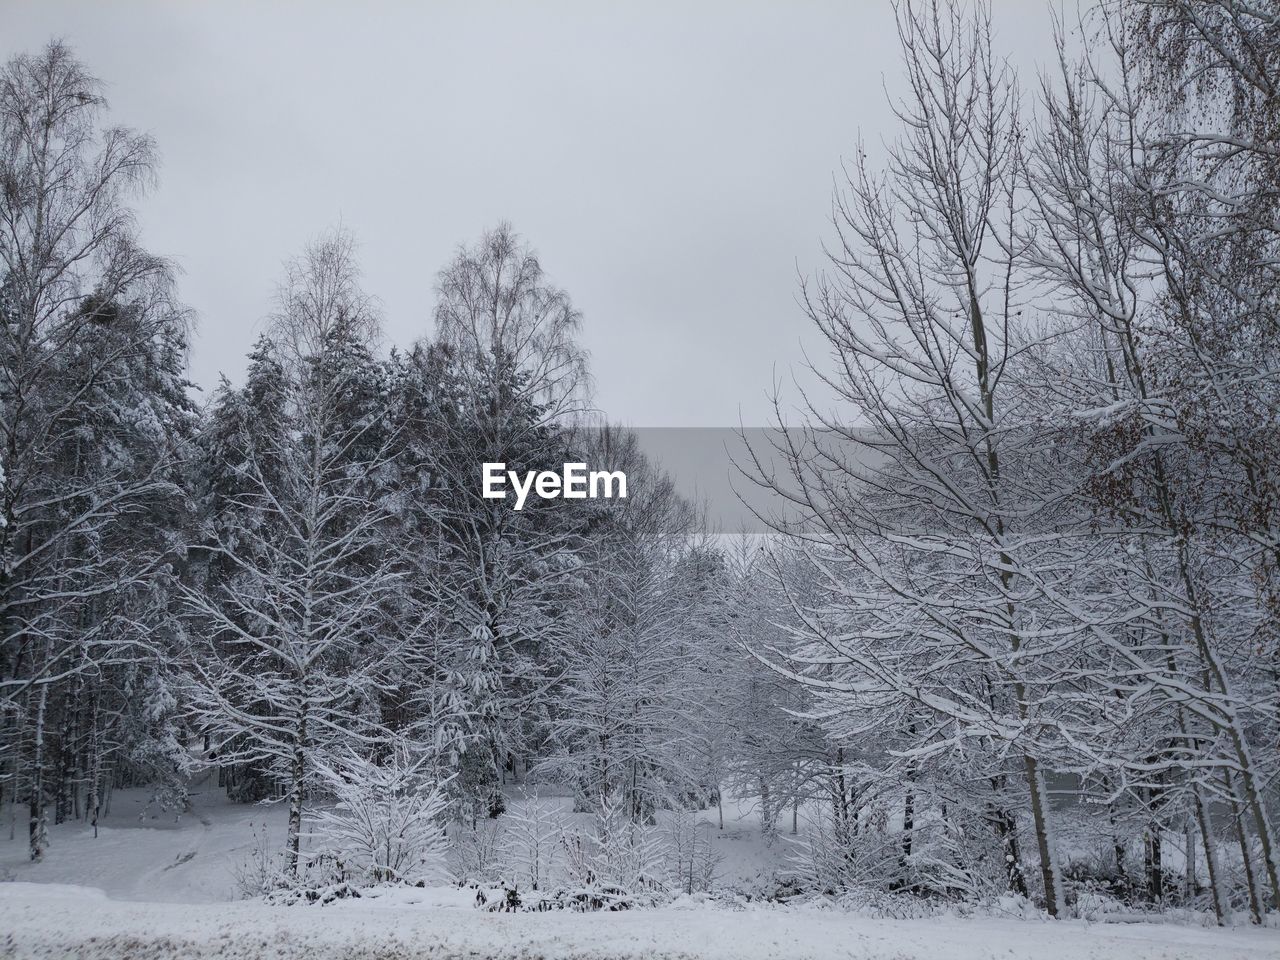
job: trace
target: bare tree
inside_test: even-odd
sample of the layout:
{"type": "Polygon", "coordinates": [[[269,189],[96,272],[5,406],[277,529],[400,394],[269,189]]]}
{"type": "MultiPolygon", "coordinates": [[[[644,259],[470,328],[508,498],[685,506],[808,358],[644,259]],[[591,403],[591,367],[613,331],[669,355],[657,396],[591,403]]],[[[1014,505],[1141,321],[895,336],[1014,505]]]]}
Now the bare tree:
{"type": "MultiPolygon", "coordinates": [[[[1260,785],[1267,780],[1266,761],[1255,757],[1250,729],[1265,723],[1276,692],[1256,683],[1241,650],[1267,633],[1267,598],[1275,589],[1276,514],[1268,465],[1275,432],[1263,423],[1276,395],[1274,322],[1267,307],[1267,247],[1274,248],[1274,227],[1265,227],[1270,161],[1249,162],[1255,114],[1238,112],[1255,78],[1232,84],[1214,75],[1229,40],[1216,34],[1206,61],[1194,38],[1224,26],[1225,4],[1136,4],[1115,13],[1102,9],[1091,32],[1091,53],[1076,63],[1065,54],[1044,91],[1045,118],[1028,153],[1029,190],[1034,199],[1027,259],[1055,286],[1057,308],[1074,328],[1073,347],[1052,361],[1067,421],[1078,425],[1074,443],[1087,452],[1087,471],[1079,491],[1089,535],[1108,555],[1091,603],[1128,611],[1094,634],[1100,649],[1117,658],[1094,672],[1100,713],[1121,711],[1114,728],[1131,734],[1091,743],[1091,765],[1112,767],[1111,784],[1128,789],[1148,820],[1150,887],[1158,891],[1161,819],[1176,819],[1182,803],[1200,825],[1215,912],[1221,922],[1230,906],[1221,878],[1210,806],[1217,799],[1232,813],[1254,921],[1262,919],[1246,822],[1252,823],[1273,897],[1277,895],[1273,832],[1260,785]],[[1187,61],[1195,63],[1195,79],[1180,76],[1187,61]],[[1163,44],[1171,59],[1150,59],[1163,44]]],[[[1266,32],[1246,39],[1247,58],[1266,55],[1266,32]]],[[[1242,65],[1227,55],[1228,72],[1242,65]]]]}
{"type": "MultiPolygon", "coordinates": [[[[897,21],[909,92],[895,108],[904,134],[888,148],[886,172],[879,174],[862,148],[834,201],[837,242],[828,255],[830,270],[804,291],[805,308],[829,347],[834,371],[815,370],[842,406],[831,414],[807,400],[814,427],[783,432],[776,458],[757,454],[753,472],[799,510],[800,520],[785,530],[798,538],[822,595],[810,605],[792,591],[798,638],[826,652],[802,654],[786,671],[832,703],[824,715],[869,708],[902,731],[915,724],[920,738],[898,754],[904,779],[924,757],[971,749],[996,798],[1006,794],[1007,755],[1016,758],[1032,823],[1046,908],[1056,917],[1064,910],[1042,760],[1066,732],[1053,700],[1055,653],[1079,641],[1080,629],[1063,616],[1047,616],[1042,601],[1056,561],[1035,528],[1042,524],[1055,457],[1032,444],[1035,405],[1017,385],[1022,360],[1043,342],[1020,318],[1024,303],[1015,247],[1021,126],[1014,78],[992,52],[988,10],[966,15],[952,2],[901,4],[897,21]],[[819,661],[829,668],[818,675],[806,667],[819,661]]],[[[1011,885],[1017,890],[1021,877],[1013,818],[1002,808],[992,820],[1007,838],[1011,885]]]]}
{"type": "Polygon", "coordinates": [[[435,337],[466,369],[475,369],[487,358],[508,365],[520,374],[522,387],[531,401],[541,407],[548,422],[582,411],[591,394],[586,354],[577,340],[582,318],[565,292],[549,283],[536,256],[507,223],[501,223],[494,231],[486,232],[474,247],[463,247],[437,279],[438,301],[435,311],[435,337]]]}

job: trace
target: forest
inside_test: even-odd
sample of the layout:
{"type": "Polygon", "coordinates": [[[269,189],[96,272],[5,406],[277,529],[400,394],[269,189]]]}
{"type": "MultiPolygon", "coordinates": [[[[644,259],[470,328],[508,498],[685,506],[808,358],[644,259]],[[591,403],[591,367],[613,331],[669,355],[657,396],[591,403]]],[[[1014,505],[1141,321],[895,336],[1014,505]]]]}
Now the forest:
{"type": "Polygon", "coordinates": [[[893,130],[877,131],[836,167],[821,269],[800,281],[793,323],[819,338],[808,385],[778,387],[767,443],[743,431],[733,482],[762,493],[758,534],[719,529],[629,429],[596,408],[582,312],[514,226],[497,222],[460,243],[423,298],[419,340],[388,344],[376,291],[366,290],[356,232],[328,229],[284,264],[242,376],[199,394],[187,376],[193,336],[217,336],[218,317],[193,317],[172,262],[146,245],[136,204],[157,187],[159,147],[145,132],[113,125],[101,79],[61,40],[10,58],[0,72],[0,813],[30,864],[70,857],[59,826],[95,836],[115,797],[141,789],[152,805],[181,814],[197,781],[236,806],[278,809],[282,826],[240,870],[241,894],[280,903],[352,896],[376,887],[457,884],[489,909],[587,911],[660,906],[678,895],[849,903],[895,916],[1020,904],[1033,916],[1067,919],[1108,913],[1268,926],[1280,910],[1280,158],[1280,6],[1268,0],[1102,0],[1059,25],[1058,60],[1030,78],[1009,66],[990,9],[956,0],[904,0],[896,7],[901,78],[893,130]],[[623,470],[626,497],[502,500],[482,495],[484,463],[516,471],[623,470]],[[747,891],[721,877],[715,838],[740,809],[750,809],[778,866],[747,891]]]}

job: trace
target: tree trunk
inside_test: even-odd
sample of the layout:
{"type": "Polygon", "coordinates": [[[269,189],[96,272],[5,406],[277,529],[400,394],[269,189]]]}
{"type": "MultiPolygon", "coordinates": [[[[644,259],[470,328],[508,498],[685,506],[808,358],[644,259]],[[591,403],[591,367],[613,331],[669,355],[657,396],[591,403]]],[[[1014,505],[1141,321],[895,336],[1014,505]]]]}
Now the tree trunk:
{"type": "Polygon", "coordinates": [[[1162,834],[1161,825],[1155,821],[1150,821],[1144,833],[1144,866],[1146,877],[1146,888],[1149,901],[1158,906],[1164,899],[1163,879],[1162,834]]]}
{"type": "Polygon", "coordinates": [[[1192,789],[1196,807],[1196,818],[1199,824],[1206,862],[1212,902],[1217,922],[1220,926],[1224,924],[1226,900],[1220,887],[1216,843],[1203,794],[1198,785],[1192,789]]]}
{"type": "Polygon", "coordinates": [[[98,829],[100,798],[101,760],[101,740],[99,706],[99,694],[95,691],[91,704],[90,731],[90,739],[89,744],[90,754],[88,766],[89,780],[86,812],[93,828],[93,837],[98,838],[98,829]]]}
{"type": "MultiPolygon", "coordinates": [[[[1250,750],[1232,700],[1233,694],[1224,669],[1207,634],[1200,610],[1199,593],[1193,576],[1185,537],[1179,536],[1177,552],[1179,571],[1191,616],[1190,622],[1198,653],[1212,682],[1206,685],[1211,691],[1215,684],[1226,702],[1219,712],[1224,716],[1222,724],[1230,738],[1238,766],[1244,806],[1250,811],[1261,846],[1264,866],[1271,892],[1273,905],[1280,910],[1280,870],[1277,866],[1271,824],[1258,790],[1250,750]]],[[[1162,510],[1171,526],[1175,519],[1167,488],[1163,488],[1163,474],[1158,461],[1157,466],[1162,483],[1160,490],[1162,510]]],[[[1240,830],[1243,838],[1244,828],[1240,822],[1240,830]]]]}
{"type": "Polygon", "coordinates": [[[29,798],[29,857],[32,862],[41,860],[48,843],[47,822],[44,805],[45,727],[48,693],[48,684],[42,684],[40,688],[34,735],[35,739],[29,798]]]}
{"type": "Polygon", "coordinates": [[[1193,816],[1187,816],[1184,825],[1184,888],[1183,893],[1184,903],[1189,907],[1193,904],[1197,890],[1197,858],[1195,825],[1193,816]]]}
{"type": "Polygon", "coordinates": [[[1240,851],[1250,910],[1251,920],[1254,924],[1261,924],[1263,915],[1253,863],[1253,859],[1244,822],[1244,813],[1236,791],[1234,781],[1229,772],[1224,770],[1223,776],[1232,824],[1235,831],[1240,851]]]}
{"type": "MultiPolygon", "coordinates": [[[[1116,818],[1114,803],[1108,803],[1108,818],[1111,831],[1111,838],[1115,860],[1117,878],[1121,885],[1127,890],[1129,886],[1129,880],[1127,872],[1127,854],[1125,842],[1120,835],[1116,818]]],[[[1107,781],[1106,785],[1109,790],[1111,785],[1107,781]]]]}
{"type": "Polygon", "coordinates": [[[762,832],[767,843],[771,845],[774,839],[774,819],[772,807],[771,794],[768,782],[763,777],[760,781],[760,789],[762,832]]]}
{"type": "Polygon", "coordinates": [[[1046,908],[1051,917],[1058,918],[1063,915],[1062,889],[1051,830],[1050,815],[1043,778],[1036,758],[1025,754],[1024,759],[1037,846],[1039,855],[1046,908]]]}
{"type": "Polygon", "coordinates": [[[989,811],[988,816],[1001,840],[1005,861],[1009,890],[1015,894],[1024,897],[1029,897],[1029,891],[1023,869],[1016,822],[1010,813],[993,805],[989,811]]]}
{"type": "Polygon", "coordinates": [[[286,851],[286,873],[295,880],[298,876],[299,868],[301,827],[304,797],[305,771],[305,749],[307,730],[306,709],[302,708],[299,712],[290,775],[290,802],[288,820],[286,851]]]}
{"type": "Polygon", "coordinates": [[[912,852],[912,841],[915,822],[914,817],[914,793],[909,787],[904,796],[903,825],[902,856],[902,864],[904,868],[912,852]]]}

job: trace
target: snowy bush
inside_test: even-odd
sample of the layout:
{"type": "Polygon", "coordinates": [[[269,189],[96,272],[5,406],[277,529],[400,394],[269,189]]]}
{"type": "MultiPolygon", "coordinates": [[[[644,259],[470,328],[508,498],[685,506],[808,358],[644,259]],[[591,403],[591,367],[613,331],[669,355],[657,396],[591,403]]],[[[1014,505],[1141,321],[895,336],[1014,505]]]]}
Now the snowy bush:
{"type": "Polygon", "coordinates": [[[633,822],[626,814],[626,804],[618,793],[604,795],[586,831],[566,832],[563,839],[571,887],[566,893],[575,909],[626,909],[633,906],[653,903],[670,893],[666,882],[668,854],[666,841],[658,828],[633,822]]]}
{"type": "Polygon", "coordinates": [[[241,898],[250,898],[263,896],[291,885],[285,866],[282,849],[273,849],[266,826],[250,823],[252,839],[249,850],[243,860],[232,869],[236,891],[241,898]]]}
{"type": "Polygon", "coordinates": [[[423,776],[425,758],[410,760],[406,750],[396,749],[389,760],[381,765],[353,755],[332,766],[321,766],[321,774],[337,799],[335,806],[318,812],[316,836],[321,840],[323,851],[337,859],[351,878],[376,883],[444,880],[448,874],[445,862],[447,847],[442,819],[448,801],[440,785],[423,776]]]}
{"type": "Polygon", "coordinates": [[[564,855],[563,835],[565,827],[563,816],[552,801],[541,800],[535,796],[511,811],[506,818],[506,827],[499,841],[500,871],[506,879],[521,888],[535,891],[546,889],[559,874],[564,855]]]}
{"type": "Polygon", "coordinates": [[[859,823],[839,823],[829,809],[821,806],[806,815],[802,834],[788,839],[792,846],[788,860],[789,872],[802,892],[843,899],[855,892],[864,898],[879,893],[968,902],[993,902],[1006,893],[1007,873],[997,841],[988,825],[978,816],[964,816],[954,810],[947,821],[932,819],[919,821],[907,835],[899,826],[891,826],[883,811],[873,807],[859,823]]]}
{"type": "Polygon", "coordinates": [[[236,891],[241,898],[263,897],[274,903],[296,903],[315,902],[320,898],[313,893],[326,891],[347,883],[347,868],[344,860],[328,851],[318,851],[300,861],[297,871],[289,870],[287,852],[283,843],[274,842],[265,824],[250,824],[252,840],[247,854],[232,870],[236,891]]]}
{"type": "Polygon", "coordinates": [[[711,892],[716,882],[718,869],[722,858],[715,850],[712,843],[712,828],[710,824],[700,822],[688,809],[676,808],[668,822],[666,847],[668,864],[668,873],[674,888],[686,894],[711,892]]]}
{"type": "Polygon", "coordinates": [[[803,819],[803,829],[797,836],[785,838],[790,847],[786,859],[789,875],[793,877],[799,890],[807,893],[834,896],[859,888],[888,873],[897,877],[897,839],[876,824],[874,817],[869,817],[855,836],[850,826],[839,823],[827,810],[819,809],[808,813],[803,819]]]}
{"type": "Polygon", "coordinates": [[[504,862],[503,853],[506,832],[503,820],[485,818],[470,822],[455,822],[451,827],[450,851],[454,874],[460,882],[493,883],[499,881],[504,862]]]}

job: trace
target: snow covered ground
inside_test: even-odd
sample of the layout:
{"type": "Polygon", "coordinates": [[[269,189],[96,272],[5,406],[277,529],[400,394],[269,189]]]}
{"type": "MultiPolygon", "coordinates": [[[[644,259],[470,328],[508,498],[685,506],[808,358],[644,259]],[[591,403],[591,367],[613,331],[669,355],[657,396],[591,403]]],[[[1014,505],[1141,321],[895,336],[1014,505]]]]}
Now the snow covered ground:
{"type": "MultiPolygon", "coordinates": [[[[20,820],[13,838],[0,841],[0,902],[0,957],[293,958],[553,958],[824,958],[1058,958],[1280,958],[1280,930],[1236,928],[1225,931],[1169,924],[1094,924],[1005,918],[888,920],[862,918],[837,910],[755,903],[739,908],[688,900],[651,911],[594,914],[556,913],[495,914],[475,909],[471,891],[442,888],[397,890],[327,905],[285,906],[235,900],[236,868],[252,854],[255,833],[283,836],[283,808],[228,804],[217,789],[195,787],[191,811],[178,817],[154,808],[143,791],[118,792],[97,839],[80,822],[55,826],[45,862],[27,864],[20,820]]],[[[745,880],[767,868],[778,853],[765,849],[748,809],[729,809],[724,833],[715,832],[724,877],[745,880]]]]}
{"type": "Polygon", "coordinates": [[[180,815],[151,803],[148,790],[116,791],[96,839],[86,824],[76,821],[50,826],[50,847],[42,863],[27,862],[25,823],[19,810],[15,826],[10,820],[14,812],[5,809],[4,835],[0,843],[0,879],[41,883],[72,883],[102,889],[113,899],[193,903],[226,901],[236,896],[236,870],[251,854],[256,834],[265,830],[279,842],[284,837],[285,811],[281,805],[266,806],[231,804],[219,788],[201,783],[192,788],[190,810],[180,815]]]}
{"type": "Polygon", "coordinates": [[[993,919],[868,920],[829,910],[760,907],[738,911],[703,905],[614,914],[493,914],[474,911],[467,896],[454,891],[396,892],[379,898],[337,902],[328,906],[283,907],[254,902],[188,905],[118,901],[87,887],[48,884],[0,883],[1,956],[11,957],[296,958],[524,958],[713,958],[729,960],[764,958],[941,958],[1034,957],[1040,960],[1063,958],[1196,958],[1269,960],[1280,955],[1280,932],[1242,928],[1220,931],[1167,925],[1058,923],[993,919]]]}
{"type": "MultiPolygon", "coordinates": [[[[43,863],[28,863],[23,812],[5,809],[0,844],[0,879],[44,883],[76,884],[104,889],[112,899],[192,903],[222,902],[237,898],[237,872],[252,857],[257,838],[264,835],[276,849],[284,842],[286,810],[283,805],[252,805],[229,803],[220,787],[202,780],[190,787],[190,809],[180,815],[157,807],[146,790],[116,791],[96,839],[88,826],[78,821],[50,826],[51,845],[43,863]]],[[[710,833],[719,859],[718,879],[736,886],[748,885],[777,866],[784,845],[769,851],[761,841],[758,819],[751,805],[726,804],[725,830],[710,833]]],[[[509,788],[509,804],[514,810],[524,802],[522,788],[509,788]]],[[[543,799],[562,805],[567,819],[570,803],[568,797],[543,799]]],[[[715,822],[715,809],[700,812],[704,822],[715,822]]]]}

